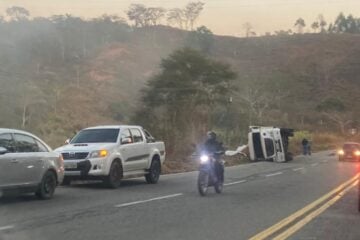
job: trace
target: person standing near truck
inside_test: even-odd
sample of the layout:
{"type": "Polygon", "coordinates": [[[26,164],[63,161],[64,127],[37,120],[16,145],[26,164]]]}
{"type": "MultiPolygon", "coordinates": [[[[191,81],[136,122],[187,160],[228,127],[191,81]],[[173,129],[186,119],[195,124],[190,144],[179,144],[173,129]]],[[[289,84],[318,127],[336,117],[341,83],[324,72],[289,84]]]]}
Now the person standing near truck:
{"type": "Polygon", "coordinates": [[[302,141],[303,153],[303,155],[305,155],[309,154],[309,142],[305,137],[302,141]]]}

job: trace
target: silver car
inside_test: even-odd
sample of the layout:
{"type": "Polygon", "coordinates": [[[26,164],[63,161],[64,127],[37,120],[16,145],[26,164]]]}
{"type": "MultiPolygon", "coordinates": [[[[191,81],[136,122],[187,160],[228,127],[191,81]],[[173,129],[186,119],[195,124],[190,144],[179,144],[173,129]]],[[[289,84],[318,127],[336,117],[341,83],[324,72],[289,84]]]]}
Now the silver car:
{"type": "Polygon", "coordinates": [[[16,191],[17,192],[34,192],[41,199],[48,199],[52,198],[57,185],[62,182],[64,175],[64,165],[62,156],[58,153],[53,152],[51,148],[39,138],[27,132],[17,130],[0,128],[0,195],[4,193],[16,191]]]}

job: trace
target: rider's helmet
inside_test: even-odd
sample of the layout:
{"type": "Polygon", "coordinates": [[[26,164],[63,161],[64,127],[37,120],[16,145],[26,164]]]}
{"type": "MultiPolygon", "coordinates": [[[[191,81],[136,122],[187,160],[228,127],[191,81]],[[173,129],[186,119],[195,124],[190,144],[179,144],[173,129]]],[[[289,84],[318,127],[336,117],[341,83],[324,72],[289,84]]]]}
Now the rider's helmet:
{"type": "Polygon", "coordinates": [[[207,136],[208,140],[216,140],[217,135],[216,134],[214,131],[209,131],[208,133],[207,131],[207,136]]]}

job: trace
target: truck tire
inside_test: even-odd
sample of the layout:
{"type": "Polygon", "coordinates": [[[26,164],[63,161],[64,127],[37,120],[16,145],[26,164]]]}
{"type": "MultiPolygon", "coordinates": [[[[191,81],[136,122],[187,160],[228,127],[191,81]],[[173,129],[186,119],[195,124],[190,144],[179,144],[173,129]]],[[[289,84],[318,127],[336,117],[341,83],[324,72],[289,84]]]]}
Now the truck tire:
{"type": "Polygon", "coordinates": [[[118,161],[116,160],[112,162],[110,169],[109,174],[104,181],[106,185],[110,188],[115,189],[119,187],[120,186],[123,174],[123,171],[121,163],[118,161]]]}
{"type": "Polygon", "coordinates": [[[55,192],[57,181],[55,173],[51,171],[47,171],[44,175],[38,189],[35,193],[35,195],[39,198],[43,200],[47,200],[52,198],[55,192]]]}
{"type": "Polygon", "coordinates": [[[156,184],[158,182],[161,172],[161,165],[159,160],[158,159],[154,159],[151,164],[149,171],[149,173],[145,175],[146,182],[149,184],[156,184]]]}

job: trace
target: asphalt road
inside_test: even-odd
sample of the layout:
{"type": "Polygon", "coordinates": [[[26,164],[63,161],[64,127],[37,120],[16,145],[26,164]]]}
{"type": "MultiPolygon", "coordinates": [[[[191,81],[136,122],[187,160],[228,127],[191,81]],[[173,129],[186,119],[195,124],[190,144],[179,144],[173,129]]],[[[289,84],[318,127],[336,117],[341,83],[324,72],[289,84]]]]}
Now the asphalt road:
{"type": "MultiPolygon", "coordinates": [[[[93,240],[98,239],[192,239],[248,239],[260,233],[320,198],[357,174],[359,163],[339,163],[334,156],[329,156],[329,152],[322,152],[309,157],[299,157],[289,163],[274,163],[264,162],[242,165],[226,169],[226,186],[222,195],[211,192],[207,197],[200,197],[196,188],[197,172],[162,176],[159,183],[155,185],[147,185],[143,178],[124,181],[121,188],[115,190],[107,189],[98,183],[76,183],[69,187],[59,187],[54,198],[49,201],[40,201],[31,195],[0,199],[0,240],[13,240],[32,239],[36,240],[81,239],[93,240]]],[[[291,235],[289,239],[360,239],[359,221],[360,215],[357,211],[357,188],[349,187],[348,191],[333,195],[339,199],[333,204],[325,205],[326,209],[291,235]]],[[[272,238],[303,220],[305,215],[276,232],[272,232],[267,238],[272,238]]],[[[321,208],[322,204],[313,209],[321,208]]]]}

